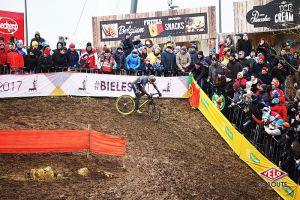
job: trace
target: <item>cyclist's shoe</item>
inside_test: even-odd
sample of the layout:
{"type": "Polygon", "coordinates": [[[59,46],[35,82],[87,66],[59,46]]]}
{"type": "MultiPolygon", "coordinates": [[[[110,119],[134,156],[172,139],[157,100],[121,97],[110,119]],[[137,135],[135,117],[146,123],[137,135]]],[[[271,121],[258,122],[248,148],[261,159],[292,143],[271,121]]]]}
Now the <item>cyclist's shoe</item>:
{"type": "Polygon", "coordinates": [[[142,110],[141,112],[139,109],[135,111],[139,114],[142,114],[142,110]]]}

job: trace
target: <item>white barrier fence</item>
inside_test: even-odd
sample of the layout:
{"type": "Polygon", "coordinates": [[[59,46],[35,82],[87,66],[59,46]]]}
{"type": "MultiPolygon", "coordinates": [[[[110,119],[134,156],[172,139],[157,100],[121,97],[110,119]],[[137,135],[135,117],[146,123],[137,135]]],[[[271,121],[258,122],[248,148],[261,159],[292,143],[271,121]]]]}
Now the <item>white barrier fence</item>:
{"type": "MultiPolygon", "coordinates": [[[[69,95],[80,96],[103,97],[117,97],[123,95],[123,94],[134,95],[131,84],[137,77],[133,76],[106,75],[100,74],[74,73],[70,72],[62,72],[58,73],[41,74],[21,75],[0,75],[0,98],[19,97],[50,96],[62,96],[69,95]]],[[[157,77],[157,85],[162,94],[163,98],[188,98],[188,87],[187,76],[182,76],[180,77],[157,77]]],[[[146,86],[148,92],[153,93],[155,90],[151,84],[146,86]]]]}

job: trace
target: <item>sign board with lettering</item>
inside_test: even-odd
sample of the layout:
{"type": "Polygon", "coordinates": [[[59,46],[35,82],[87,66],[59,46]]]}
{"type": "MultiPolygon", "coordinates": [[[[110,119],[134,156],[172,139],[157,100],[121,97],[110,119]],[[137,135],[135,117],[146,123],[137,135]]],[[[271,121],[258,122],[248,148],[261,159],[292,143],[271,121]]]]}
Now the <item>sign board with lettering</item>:
{"type": "Polygon", "coordinates": [[[300,19],[298,14],[299,12],[299,6],[297,5],[295,0],[275,0],[265,5],[259,6],[254,6],[253,9],[248,12],[246,18],[248,23],[253,24],[255,28],[256,27],[265,27],[275,29],[291,28],[296,26],[300,19]]]}
{"type": "Polygon", "coordinates": [[[207,13],[195,13],[197,14],[192,14],[169,16],[153,17],[149,18],[131,19],[122,20],[102,21],[100,23],[101,41],[107,41],[120,40],[124,39],[126,33],[128,33],[132,36],[140,35],[141,38],[149,38],[166,37],[169,35],[173,36],[192,35],[203,34],[207,34],[208,30],[207,25],[207,13]]]}
{"type": "Polygon", "coordinates": [[[16,40],[23,40],[24,42],[24,13],[11,12],[5,11],[0,10],[0,36],[4,37],[5,44],[6,43],[9,41],[10,37],[14,36],[18,39],[16,40]]]}

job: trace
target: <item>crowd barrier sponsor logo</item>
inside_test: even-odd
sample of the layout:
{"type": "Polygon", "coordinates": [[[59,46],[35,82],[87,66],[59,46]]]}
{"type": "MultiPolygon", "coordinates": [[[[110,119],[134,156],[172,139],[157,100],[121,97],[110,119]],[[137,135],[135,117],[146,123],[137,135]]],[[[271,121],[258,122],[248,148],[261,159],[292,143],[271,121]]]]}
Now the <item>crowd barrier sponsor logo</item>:
{"type": "MultiPolygon", "coordinates": [[[[132,82],[138,77],[132,76],[121,76],[97,74],[69,73],[65,71],[60,73],[24,75],[4,75],[0,76],[0,98],[15,97],[49,96],[63,96],[67,95],[82,96],[107,97],[117,97],[125,94],[135,96],[132,87],[132,82]]],[[[187,77],[157,77],[157,85],[162,94],[162,98],[188,98],[188,92],[187,77]]],[[[145,89],[150,93],[156,93],[155,89],[152,84],[148,84],[145,89]]]]}
{"type": "Polygon", "coordinates": [[[287,173],[278,169],[277,169],[273,167],[271,168],[270,168],[260,173],[261,176],[270,180],[271,181],[275,181],[282,178],[287,175],[287,173]]]}

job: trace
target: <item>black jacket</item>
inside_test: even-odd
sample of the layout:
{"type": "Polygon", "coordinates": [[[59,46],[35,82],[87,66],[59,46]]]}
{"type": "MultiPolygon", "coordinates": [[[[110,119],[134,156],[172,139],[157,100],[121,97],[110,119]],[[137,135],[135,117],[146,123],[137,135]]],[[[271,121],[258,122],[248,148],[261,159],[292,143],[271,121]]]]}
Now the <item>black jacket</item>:
{"type": "Polygon", "coordinates": [[[261,81],[263,84],[270,85],[272,80],[272,75],[270,73],[264,74],[263,74],[260,72],[257,76],[261,81]]]}
{"type": "Polygon", "coordinates": [[[278,67],[279,66],[275,66],[272,72],[272,75],[273,77],[278,79],[281,85],[282,84],[283,84],[286,79],[288,75],[288,71],[284,65],[280,70],[278,67]]]}
{"type": "Polygon", "coordinates": [[[242,39],[240,42],[239,47],[239,51],[243,51],[245,52],[245,56],[249,56],[251,52],[252,48],[252,44],[250,40],[246,40],[242,39]]]}
{"type": "Polygon", "coordinates": [[[232,80],[236,79],[238,72],[241,72],[242,70],[242,66],[239,62],[235,61],[233,62],[229,62],[227,66],[228,70],[230,70],[230,73],[229,78],[233,79],[232,80]]]}
{"type": "Polygon", "coordinates": [[[123,48],[125,54],[125,58],[126,57],[130,54],[133,49],[133,43],[131,39],[129,38],[130,39],[126,39],[122,40],[123,48]]]}
{"type": "Polygon", "coordinates": [[[38,57],[37,59],[35,55],[31,56],[32,55],[26,55],[25,60],[25,67],[26,67],[33,70],[37,67],[37,65],[38,57]]]}
{"type": "MultiPolygon", "coordinates": [[[[38,60],[37,65],[38,65],[38,69],[41,70],[43,69],[44,70],[50,69],[53,65],[52,57],[50,55],[46,57],[43,56],[45,55],[41,55],[38,60]]],[[[38,72],[40,72],[39,70],[38,72]]]]}
{"type": "Polygon", "coordinates": [[[67,61],[67,57],[66,54],[62,54],[58,52],[56,52],[52,55],[53,65],[56,67],[67,67],[68,65],[67,61]]]}

